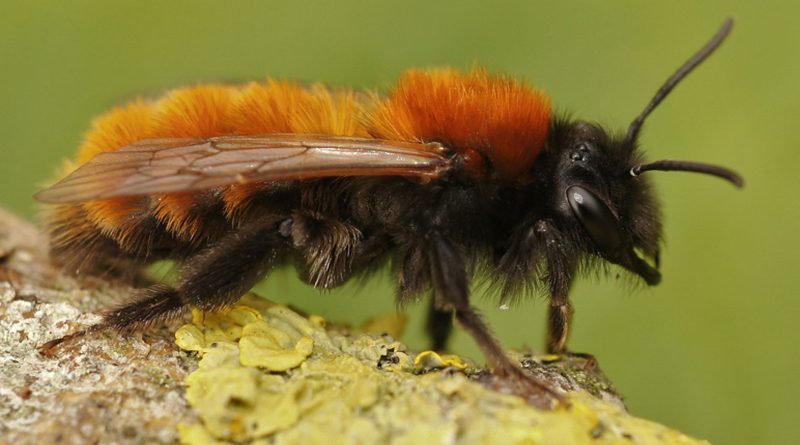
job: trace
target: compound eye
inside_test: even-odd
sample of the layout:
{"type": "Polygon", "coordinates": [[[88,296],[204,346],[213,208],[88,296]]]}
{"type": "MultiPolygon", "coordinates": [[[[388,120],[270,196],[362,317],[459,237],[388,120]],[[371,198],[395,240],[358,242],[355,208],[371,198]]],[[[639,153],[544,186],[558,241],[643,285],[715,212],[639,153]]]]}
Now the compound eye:
{"type": "Polygon", "coordinates": [[[617,219],[603,201],[591,192],[581,186],[572,186],[567,189],[567,199],[573,213],[594,242],[601,251],[610,254],[618,253],[623,246],[623,236],[617,219]]]}

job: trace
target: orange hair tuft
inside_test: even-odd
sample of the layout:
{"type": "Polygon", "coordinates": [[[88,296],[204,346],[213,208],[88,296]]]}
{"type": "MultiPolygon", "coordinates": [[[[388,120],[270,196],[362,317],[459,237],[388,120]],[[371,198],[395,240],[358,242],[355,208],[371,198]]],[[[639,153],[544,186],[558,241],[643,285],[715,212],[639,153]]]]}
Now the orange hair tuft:
{"type": "Polygon", "coordinates": [[[544,93],[526,84],[507,77],[490,75],[483,69],[477,68],[465,74],[453,69],[413,70],[405,72],[387,98],[379,101],[369,119],[370,132],[374,137],[397,140],[439,141],[455,150],[464,157],[468,164],[473,163],[472,172],[480,176],[488,171],[483,163],[484,158],[501,179],[515,180],[528,171],[544,145],[549,130],[551,114],[550,100],[544,93]]]}
{"type": "Polygon", "coordinates": [[[114,109],[93,120],[90,130],[86,134],[84,140],[78,151],[77,164],[83,164],[99,153],[114,151],[122,147],[152,136],[152,105],[141,98],[131,103],[114,109]]]}
{"type": "Polygon", "coordinates": [[[237,134],[300,133],[341,135],[350,136],[367,136],[366,130],[357,119],[360,112],[354,93],[350,90],[332,91],[319,83],[306,87],[293,82],[269,79],[263,83],[252,83],[244,87],[231,115],[231,133],[237,134]]]}
{"type": "Polygon", "coordinates": [[[238,92],[234,87],[218,85],[201,85],[199,86],[175,90],[154,105],[152,137],[195,137],[204,138],[223,135],[230,132],[227,124],[229,115],[232,109],[234,100],[238,92]]]}

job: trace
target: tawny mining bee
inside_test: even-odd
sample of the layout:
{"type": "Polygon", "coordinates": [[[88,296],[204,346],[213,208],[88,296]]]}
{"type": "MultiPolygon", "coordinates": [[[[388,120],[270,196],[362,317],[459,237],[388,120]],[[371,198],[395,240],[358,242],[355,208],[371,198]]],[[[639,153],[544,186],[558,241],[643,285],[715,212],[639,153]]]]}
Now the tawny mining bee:
{"type": "Polygon", "coordinates": [[[553,390],[523,372],[507,356],[469,300],[470,275],[487,273],[506,296],[532,286],[550,294],[547,351],[566,354],[572,311],[567,294],[578,267],[610,261],[652,285],[659,283],[658,256],[662,230],[658,205],[646,172],[674,170],[712,174],[741,187],[741,177],[724,167],[687,161],[645,161],[636,141],[645,119],[681,80],[717,49],[733,27],[729,19],[714,37],[667,80],[624,135],[613,135],[597,125],[553,116],[548,96],[526,83],[477,68],[465,73],[450,69],[407,71],[385,96],[275,80],[241,86],[207,85],[178,89],[155,101],[138,100],[97,118],[87,135],[71,173],[36,197],[47,204],[46,223],[53,258],[74,274],[131,274],[157,260],[174,259],[182,265],[176,286],[156,285],[141,290],[128,303],[105,314],[103,322],[44,345],[49,349],[65,340],[103,329],[126,331],[180,315],[188,305],[211,311],[231,305],[279,263],[293,261],[306,283],[325,290],[389,264],[397,276],[397,299],[403,303],[432,292],[429,328],[435,350],[444,348],[454,319],[477,341],[494,373],[540,392],[553,390]]]}

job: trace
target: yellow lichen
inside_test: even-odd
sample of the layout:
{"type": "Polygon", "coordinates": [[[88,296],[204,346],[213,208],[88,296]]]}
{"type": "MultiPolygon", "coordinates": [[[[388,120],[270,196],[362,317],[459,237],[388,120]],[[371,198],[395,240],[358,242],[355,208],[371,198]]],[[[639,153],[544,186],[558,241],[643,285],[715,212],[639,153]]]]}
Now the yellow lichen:
{"type": "Polygon", "coordinates": [[[258,367],[273,371],[285,371],[299,366],[313,350],[313,341],[310,337],[304,336],[295,341],[285,332],[272,327],[263,319],[248,324],[243,327],[239,344],[241,365],[249,367],[258,367]]]}
{"type": "Polygon", "coordinates": [[[385,317],[392,329],[378,322],[370,325],[378,334],[356,333],[340,328],[327,330],[325,321],[317,316],[304,317],[283,306],[261,302],[258,311],[241,305],[223,313],[205,314],[195,312],[192,323],[177,330],[176,341],[181,348],[202,355],[198,368],[186,380],[188,402],[195,408],[201,423],[180,426],[181,443],[194,445],[251,444],[326,444],[351,443],[396,445],[426,443],[457,444],[690,444],[704,443],[657,424],[629,416],[620,405],[601,400],[581,390],[569,393],[570,404],[548,412],[536,408],[520,397],[495,391],[467,376],[475,371],[470,361],[457,357],[429,352],[414,354],[387,333],[398,327],[395,317],[385,317]]]}
{"type": "Polygon", "coordinates": [[[462,370],[466,369],[472,365],[462,357],[451,354],[442,354],[432,351],[425,351],[416,355],[414,362],[415,369],[421,371],[431,369],[440,369],[450,367],[462,370]]]}

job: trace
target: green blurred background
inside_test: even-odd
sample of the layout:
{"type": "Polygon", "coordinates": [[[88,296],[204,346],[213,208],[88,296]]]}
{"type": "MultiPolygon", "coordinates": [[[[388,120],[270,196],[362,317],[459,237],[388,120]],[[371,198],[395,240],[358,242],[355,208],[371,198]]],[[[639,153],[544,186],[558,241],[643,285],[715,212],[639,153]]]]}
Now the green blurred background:
{"type": "MultiPolygon", "coordinates": [[[[800,100],[800,50],[795,21],[800,8],[796,2],[557,2],[381,2],[341,1],[319,2],[112,2],[100,1],[6,2],[0,12],[0,131],[0,204],[33,219],[37,208],[30,195],[76,147],[91,118],[114,105],[142,94],[156,94],[171,87],[205,81],[238,81],[273,76],[371,88],[386,88],[407,67],[445,65],[467,68],[478,62],[493,70],[525,78],[548,91],[558,109],[624,129],[664,79],[715,32],[723,19],[731,14],[738,22],[729,41],[652,115],[641,140],[653,158],[673,157],[719,162],[741,170],[748,183],[742,192],[718,180],[683,174],[654,173],[665,205],[667,246],[663,256],[664,283],[657,288],[632,291],[614,280],[579,280],[574,290],[576,325],[571,344],[575,350],[592,352],[628,399],[631,411],[719,444],[800,443],[797,377],[800,303],[795,256],[798,243],[797,119],[800,100]]],[[[354,286],[324,295],[297,283],[290,272],[278,273],[258,289],[271,299],[292,302],[329,318],[357,321],[393,308],[389,276],[377,277],[357,293],[354,286]]],[[[542,345],[544,301],[527,301],[509,311],[500,311],[494,301],[479,302],[507,346],[542,345]]],[[[421,334],[422,308],[410,308],[412,319],[406,340],[418,348],[426,344],[421,334]]],[[[479,356],[471,340],[459,332],[454,347],[459,352],[479,356]]]]}

